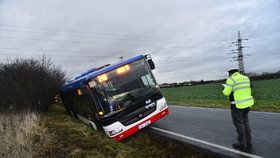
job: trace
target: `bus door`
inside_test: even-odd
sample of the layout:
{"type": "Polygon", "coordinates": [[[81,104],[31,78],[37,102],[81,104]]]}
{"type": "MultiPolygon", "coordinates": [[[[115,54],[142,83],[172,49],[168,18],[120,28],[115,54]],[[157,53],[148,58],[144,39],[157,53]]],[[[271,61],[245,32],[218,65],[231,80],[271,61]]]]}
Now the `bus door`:
{"type": "Polygon", "coordinates": [[[98,114],[99,110],[98,109],[98,105],[99,103],[98,98],[97,98],[92,90],[88,85],[86,85],[81,88],[83,93],[83,100],[85,100],[84,106],[81,107],[81,112],[85,115],[83,116],[87,116],[86,118],[96,125],[93,125],[95,129],[101,129],[100,122],[100,118],[98,114]]]}

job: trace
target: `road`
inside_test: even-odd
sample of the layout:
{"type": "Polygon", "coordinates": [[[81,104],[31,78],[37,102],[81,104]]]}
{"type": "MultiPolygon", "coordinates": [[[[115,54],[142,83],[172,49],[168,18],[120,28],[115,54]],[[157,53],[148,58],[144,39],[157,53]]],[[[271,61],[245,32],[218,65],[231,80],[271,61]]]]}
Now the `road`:
{"type": "Polygon", "coordinates": [[[250,123],[252,131],[253,147],[251,151],[239,151],[232,148],[232,143],[236,141],[237,134],[231,119],[230,110],[226,109],[198,108],[200,107],[173,106],[169,106],[170,110],[170,115],[162,119],[155,123],[150,127],[149,131],[178,141],[216,154],[223,157],[225,156],[232,157],[259,157],[280,158],[280,113],[255,112],[251,111],[249,114],[250,123]]]}

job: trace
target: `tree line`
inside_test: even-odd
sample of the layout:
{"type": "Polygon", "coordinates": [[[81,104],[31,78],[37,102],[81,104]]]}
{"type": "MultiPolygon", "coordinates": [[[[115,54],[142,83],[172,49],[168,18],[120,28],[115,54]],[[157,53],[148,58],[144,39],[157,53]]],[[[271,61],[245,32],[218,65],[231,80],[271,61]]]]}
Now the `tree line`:
{"type": "Polygon", "coordinates": [[[265,72],[259,74],[257,73],[247,73],[247,74],[250,78],[252,80],[262,80],[275,79],[280,78],[280,71],[278,71],[273,73],[265,72]]]}
{"type": "MultiPolygon", "coordinates": [[[[162,88],[179,87],[188,86],[204,84],[213,83],[218,83],[225,82],[226,79],[220,79],[216,80],[208,80],[206,81],[202,80],[196,81],[192,81],[176,83],[166,83],[160,84],[161,89],[162,88]]],[[[268,72],[258,73],[246,73],[246,74],[250,79],[254,81],[255,80],[264,80],[275,79],[280,78],[280,71],[279,71],[272,73],[268,72]]]]}
{"type": "Polygon", "coordinates": [[[19,58],[10,62],[0,63],[0,112],[20,112],[25,110],[38,112],[42,112],[48,109],[48,108],[54,101],[54,96],[59,93],[59,88],[65,81],[65,74],[60,68],[53,65],[49,59],[44,56],[40,59],[23,59],[19,58]]]}

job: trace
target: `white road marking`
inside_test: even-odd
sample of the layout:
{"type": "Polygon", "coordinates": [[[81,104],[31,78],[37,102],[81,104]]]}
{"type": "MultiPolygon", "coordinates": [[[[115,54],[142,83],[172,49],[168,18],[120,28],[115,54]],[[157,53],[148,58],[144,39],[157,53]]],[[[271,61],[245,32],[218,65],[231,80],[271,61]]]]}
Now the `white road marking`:
{"type": "Polygon", "coordinates": [[[280,113],[274,112],[260,112],[254,111],[250,111],[250,113],[255,113],[266,114],[279,115],[280,115],[280,113]]]}
{"type": "MultiPolygon", "coordinates": [[[[205,107],[198,107],[190,106],[176,105],[169,105],[169,106],[181,108],[197,109],[210,110],[217,110],[215,111],[219,110],[223,110],[227,111],[227,110],[229,111],[230,109],[217,108],[205,107]]],[[[280,115],[280,113],[274,112],[264,112],[254,111],[250,111],[250,113],[256,113],[265,114],[280,115]]]]}
{"type": "Polygon", "coordinates": [[[170,106],[178,108],[183,108],[192,109],[196,109],[211,110],[216,110],[214,111],[219,110],[229,110],[227,109],[217,108],[203,107],[188,106],[178,105],[167,105],[170,106]]]}
{"type": "Polygon", "coordinates": [[[203,144],[211,146],[217,148],[231,152],[245,156],[252,158],[261,158],[263,157],[251,154],[237,150],[223,146],[216,144],[205,141],[190,137],[176,133],[162,129],[155,127],[149,127],[155,130],[170,134],[181,138],[189,140],[203,144]]]}

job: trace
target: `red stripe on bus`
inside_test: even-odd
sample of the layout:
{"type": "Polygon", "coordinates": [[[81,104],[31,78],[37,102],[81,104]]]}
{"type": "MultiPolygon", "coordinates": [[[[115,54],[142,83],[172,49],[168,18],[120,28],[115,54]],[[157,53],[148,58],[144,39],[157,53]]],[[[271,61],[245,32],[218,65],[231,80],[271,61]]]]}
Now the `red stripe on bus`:
{"type": "Polygon", "coordinates": [[[160,119],[169,114],[169,110],[168,108],[158,113],[150,118],[145,120],[134,126],[119,134],[113,137],[114,140],[116,141],[120,141],[135,133],[139,131],[138,126],[142,124],[143,123],[144,123],[149,120],[152,122],[150,123],[153,123],[160,119]]]}

